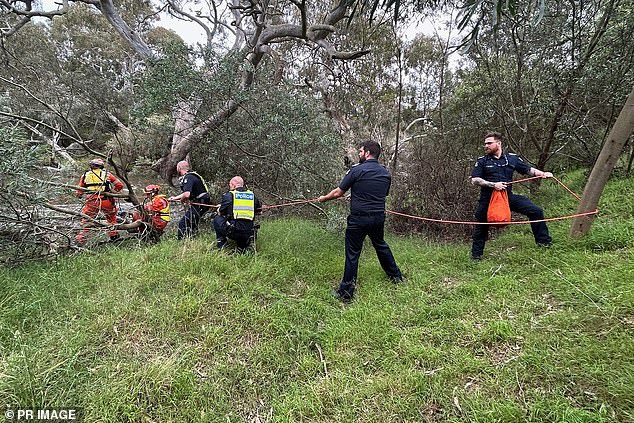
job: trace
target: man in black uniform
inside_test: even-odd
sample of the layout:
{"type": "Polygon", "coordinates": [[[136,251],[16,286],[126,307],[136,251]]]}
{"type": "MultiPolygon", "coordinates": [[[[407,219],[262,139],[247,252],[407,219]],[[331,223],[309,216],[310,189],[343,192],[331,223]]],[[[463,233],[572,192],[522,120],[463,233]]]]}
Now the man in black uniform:
{"type": "Polygon", "coordinates": [[[167,201],[180,201],[185,204],[192,203],[199,203],[197,204],[190,204],[185,214],[180,220],[178,226],[178,240],[188,237],[192,237],[196,234],[198,225],[201,218],[210,208],[210,199],[207,187],[203,178],[194,171],[190,171],[190,167],[188,161],[182,161],[177,164],[177,171],[180,176],[180,187],[182,192],[180,195],[170,197],[167,201]]]}
{"type": "MultiPolygon", "coordinates": [[[[554,176],[550,172],[546,172],[533,168],[516,155],[511,153],[504,153],[502,149],[502,135],[497,132],[490,132],[485,135],[484,146],[486,155],[477,159],[471,174],[471,183],[481,187],[479,203],[474,216],[478,222],[487,222],[487,213],[490,199],[494,190],[507,190],[510,209],[527,216],[531,221],[544,219],[544,211],[533,203],[526,197],[512,193],[512,185],[506,184],[512,181],[514,170],[526,175],[546,178],[554,176]]],[[[471,256],[472,260],[481,260],[489,230],[489,225],[475,225],[473,236],[471,256]]],[[[545,222],[531,223],[531,228],[537,245],[546,247],[551,245],[552,240],[545,222]]]]}
{"type": "Polygon", "coordinates": [[[381,151],[380,145],[373,141],[367,141],[361,144],[359,154],[359,164],[352,167],[344,177],[339,186],[326,195],[318,198],[319,203],[341,197],[347,190],[351,188],[351,197],[350,214],[347,219],[347,225],[345,237],[345,265],[344,274],[339,288],[336,292],[337,297],[345,302],[350,302],[354,295],[359,259],[365,237],[369,236],[374,247],[381,266],[392,282],[397,283],[403,281],[401,272],[388,245],[384,240],[385,200],[391,186],[391,176],[387,169],[377,162],[381,151]]]}
{"type": "Polygon", "coordinates": [[[227,243],[227,237],[236,241],[238,252],[244,253],[250,245],[251,240],[254,230],[254,219],[256,214],[260,214],[262,210],[262,205],[253,192],[244,187],[244,180],[239,176],[234,176],[229,183],[230,191],[224,194],[218,209],[218,214],[214,219],[214,227],[216,234],[218,249],[222,249],[227,243]]]}

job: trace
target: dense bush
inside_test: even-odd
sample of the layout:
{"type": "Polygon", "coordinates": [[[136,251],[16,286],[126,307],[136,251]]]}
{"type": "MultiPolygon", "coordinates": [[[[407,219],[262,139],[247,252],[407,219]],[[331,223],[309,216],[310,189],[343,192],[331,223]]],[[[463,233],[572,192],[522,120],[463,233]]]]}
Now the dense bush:
{"type": "Polygon", "coordinates": [[[262,194],[271,201],[287,198],[314,198],[325,191],[333,188],[345,171],[343,164],[344,149],[332,123],[322,112],[318,100],[283,84],[259,87],[252,100],[232,116],[226,124],[208,136],[206,142],[195,150],[193,162],[196,168],[202,170],[218,191],[224,191],[230,178],[235,175],[240,175],[250,182],[250,187],[260,189],[262,194]]]}
{"type": "MultiPolygon", "coordinates": [[[[477,154],[473,146],[452,140],[437,134],[431,134],[413,140],[406,154],[402,158],[399,170],[394,177],[393,187],[390,202],[394,210],[403,213],[435,219],[467,221],[473,221],[473,212],[478,193],[478,189],[469,183],[469,175],[477,154]]],[[[451,225],[404,218],[392,218],[393,228],[401,232],[410,231],[420,231],[432,236],[440,237],[455,236],[461,237],[471,233],[471,225],[451,225]]]]}
{"type": "Polygon", "coordinates": [[[46,159],[41,150],[29,144],[23,134],[11,128],[0,126],[0,262],[6,265],[12,265],[33,259],[37,259],[56,254],[59,248],[70,244],[70,239],[62,235],[55,225],[42,211],[37,205],[56,194],[51,187],[33,177],[41,167],[41,163],[46,159]],[[56,241],[62,241],[59,245],[56,241]]]}

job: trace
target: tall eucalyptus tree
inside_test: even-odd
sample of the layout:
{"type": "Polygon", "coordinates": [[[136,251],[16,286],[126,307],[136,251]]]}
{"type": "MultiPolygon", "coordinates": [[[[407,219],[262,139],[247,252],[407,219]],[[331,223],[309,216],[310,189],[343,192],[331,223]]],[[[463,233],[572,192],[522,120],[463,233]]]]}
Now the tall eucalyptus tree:
{"type": "MultiPolygon", "coordinates": [[[[170,151],[153,166],[168,181],[175,173],[175,164],[183,159],[204,136],[217,128],[240,107],[243,101],[241,94],[247,92],[251,87],[260,64],[265,56],[275,56],[276,45],[291,40],[297,40],[307,43],[316,49],[323,49],[334,60],[351,60],[366,54],[368,50],[340,51],[328,40],[337,30],[337,24],[345,20],[349,6],[346,2],[335,3],[327,14],[311,14],[310,3],[305,0],[290,0],[272,4],[263,0],[244,2],[237,0],[207,2],[207,10],[192,10],[186,1],[166,0],[162,6],[181,19],[187,19],[203,28],[207,37],[206,46],[211,47],[223,43],[232,54],[237,54],[242,62],[236,70],[233,95],[213,110],[209,110],[206,105],[212,98],[198,96],[194,89],[174,104],[172,116],[175,127],[170,151]]],[[[106,20],[135,53],[138,58],[146,60],[149,65],[160,57],[146,42],[142,28],[146,21],[133,21],[127,18],[112,0],[65,0],[58,10],[44,11],[35,10],[33,0],[1,0],[0,12],[5,23],[2,33],[4,42],[35,17],[53,18],[67,13],[79,3],[89,5],[106,20]]]]}

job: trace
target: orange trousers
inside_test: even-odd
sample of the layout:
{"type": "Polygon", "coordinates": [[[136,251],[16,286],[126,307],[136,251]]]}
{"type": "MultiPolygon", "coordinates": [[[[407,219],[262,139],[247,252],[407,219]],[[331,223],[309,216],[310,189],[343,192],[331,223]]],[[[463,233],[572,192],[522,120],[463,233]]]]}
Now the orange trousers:
{"type": "MultiPolygon", "coordinates": [[[[103,214],[107,222],[111,224],[116,224],[117,209],[113,199],[108,198],[89,197],[86,202],[81,212],[92,218],[96,218],[100,211],[103,214]]],[[[89,229],[83,229],[77,234],[76,239],[78,243],[85,243],[88,232],[89,234],[89,229]]],[[[108,230],[107,232],[110,237],[118,235],[117,230],[108,230]]],[[[86,219],[82,219],[80,224],[84,225],[90,221],[86,219]]]]}

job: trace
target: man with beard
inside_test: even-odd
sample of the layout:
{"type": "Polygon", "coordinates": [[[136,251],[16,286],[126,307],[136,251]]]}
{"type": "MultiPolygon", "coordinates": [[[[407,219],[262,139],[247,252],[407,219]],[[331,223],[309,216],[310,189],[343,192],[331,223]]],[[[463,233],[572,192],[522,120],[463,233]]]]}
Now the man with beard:
{"type": "Polygon", "coordinates": [[[341,197],[349,188],[351,192],[350,214],[347,219],[347,226],[345,236],[345,263],[344,274],[339,288],[334,292],[336,297],[346,303],[352,301],[355,289],[359,259],[365,237],[369,236],[381,265],[390,280],[395,283],[403,282],[403,277],[390,249],[384,238],[385,200],[391,186],[391,176],[388,170],[377,162],[381,152],[381,146],[375,141],[367,141],[361,144],[359,152],[359,164],[353,166],[344,177],[339,186],[326,195],[318,197],[318,201],[323,202],[341,197]]]}
{"type": "MultiPolygon", "coordinates": [[[[485,155],[477,159],[471,174],[471,184],[481,187],[479,202],[475,213],[476,221],[481,222],[487,222],[487,213],[491,197],[494,190],[499,191],[507,190],[510,210],[527,216],[530,221],[540,220],[544,219],[544,214],[542,209],[523,196],[512,193],[511,185],[507,183],[512,181],[514,171],[527,175],[546,178],[554,176],[549,172],[545,172],[532,167],[515,154],[502,151],[502,135],[497,132],[490,132],[485,135],[484,142],[485,155]]],[[[481,260],[488,235],[489,225],[475,225],[473,236],[471,256],[472,260],[481,260]]],[[[534,222],[531,227],[537,246],[546,247],[551,246],[552,240],[545,222],[534,222]]]]}

